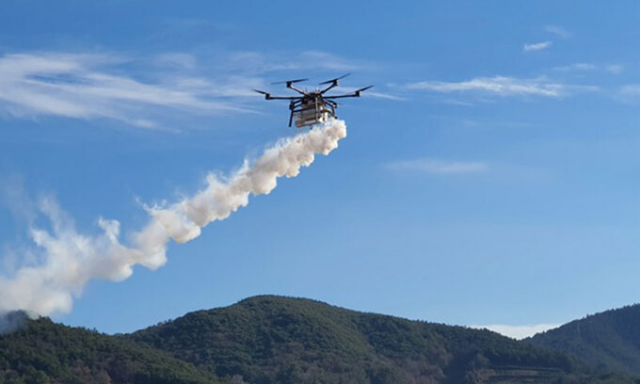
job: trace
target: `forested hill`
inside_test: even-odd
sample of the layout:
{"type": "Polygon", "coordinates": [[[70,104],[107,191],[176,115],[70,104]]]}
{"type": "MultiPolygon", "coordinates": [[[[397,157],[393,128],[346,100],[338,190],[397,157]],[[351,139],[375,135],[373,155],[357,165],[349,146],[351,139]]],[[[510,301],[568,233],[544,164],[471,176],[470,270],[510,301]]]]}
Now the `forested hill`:
{"type": "Polygon", "coordinates": [[[610,369],[624,370],[640,374],[640,305],[634,305],[589,316],[583,319],[574,321],[555,329],[535,336],[527,341],[538,346],[542,346],[571,354],[592,365],[610,369]]]}
{"type": "Polygon", "coordinates": [[[213,375],[197,369],[190,363],[176,359],[163,352],[130,341],[124,338],[106,335],[80,328],[73,328],[54,323],[45,317],[38,320],[26,320],[24,327],[7,335],[0,336],[0,384],[43,384],[47,383],[74,384],[106,384],[115,383],[166,384],[201,384],[218,382],[213,375]]]}
{"type": "MultiPolygon", "coordinates": [[[[584,371],[570,358],[503,337],[494,332],[405,320],[388,316],[356,312],[331,306],[317,301],[269,296],[261,296],[244,300],[230,307],[190,313],[173,321],[133,333],[129,338],[170,353],[176,358],[190,362],[198,367],[215,372],[222,379],[254,383],[450,383],[519,382],[538,383],[587,381],[584,371]]],[[[618,377],[610,383],[624,382],[624,378],[618,377]]]]}
{"type": "Polygon", "coordinates": [[[27,320],[25,326],[14,332],[0,337],[0,383],[41,384],[146,384],[253,383],[258,384],[283,383],[342,383],[392,384],[536,383],[599,384],[637,383],[630,375],[595,373],[566,355],[506,338],[490,331],[413,321],[387,316],[350,311],[315,301],[271,296],[263,296],[247,299],[228,307],[190,313],[180,318],[127,335],[109,336],[93,331],[56,324],[47,319],[27,320]]]}

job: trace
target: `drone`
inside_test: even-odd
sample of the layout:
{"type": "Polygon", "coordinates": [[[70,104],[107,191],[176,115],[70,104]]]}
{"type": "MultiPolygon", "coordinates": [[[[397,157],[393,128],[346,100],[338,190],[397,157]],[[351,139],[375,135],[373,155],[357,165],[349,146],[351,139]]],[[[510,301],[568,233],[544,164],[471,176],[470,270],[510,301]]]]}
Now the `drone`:
{"type": "Polygon", "coordinates": [[[254,89],[254,91],[264,95],[266,100],[290,100],[289,108],[290,110],[289,127],[291,127],[294,120],[296,128],[301,128],[325,123],[331,118],[338,118],[335,111],[339,104],[334,99],[354,97],[360,97],[362,92],[374,87],[372,85],[356,90],[351,93],[340,95],[325,95],[326,92],[337,86],[340,80],[350,75],[349,73],[344,75],[318,84],[323,85],[329,84],[326,88],[322,89],[317,88],[312,92],[308,92],[295,87],[293,84],[306,81],[309,79],[298,79],[272,83],[273,84],[286,84],[286,87],[299,93],[302,96],[273,96],[269,93],[260,90],[254,89]]]}

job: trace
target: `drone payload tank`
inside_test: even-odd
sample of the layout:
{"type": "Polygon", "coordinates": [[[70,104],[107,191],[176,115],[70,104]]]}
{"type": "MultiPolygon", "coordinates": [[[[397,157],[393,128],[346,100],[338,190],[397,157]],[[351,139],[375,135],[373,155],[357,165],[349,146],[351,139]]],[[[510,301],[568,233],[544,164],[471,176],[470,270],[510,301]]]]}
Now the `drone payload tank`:
{"type": "Polygon", "coordinates": [[[329,107],[321,102],[310,102],[310,103],[301,105],[293,114],[293,118],[295,122],[295,126],[298,128],[326,123],[330,117],[337,118],[334,108],[329,107]]]}

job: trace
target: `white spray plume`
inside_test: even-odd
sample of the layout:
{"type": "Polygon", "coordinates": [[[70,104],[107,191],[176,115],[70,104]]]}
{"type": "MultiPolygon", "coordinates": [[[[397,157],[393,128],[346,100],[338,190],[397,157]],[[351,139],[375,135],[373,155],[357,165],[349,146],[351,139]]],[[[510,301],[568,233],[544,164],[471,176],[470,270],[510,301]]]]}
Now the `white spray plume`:
{"type": "Polygon", "coordinates": [[[149,223],[139,231],[132,234],[130,244],[125,245],[120,242],[120,225],[118,221],[100,219],[98,223],[103,231],[98,237],[79,234],[72,221],[52,199],[43,199],[37,209],[51,221],[51,231],[31,226],[30,234],[39,251],[39,262],[19,268],[11,277],[0,277],[0,313],[21,310],[37,315],[47,315],[70,312],[73,300],[81,294],[84,287],[91,279],[123,280],[132,275],[134,265],[142,265],[153,270],[166,263],[166,247],[171,239],[178,243],[184,243],[199,236],[203,227],[216,220],[223,220],[239,208],[248,205],[250,195],[268,194],[275,188],[279,177],[294,177],[298,175],[301,167],[311,165],[316,154],[327,155],[338,146],[338,141],[346,136],[346,126],[343,121],[333,120],[327,124],[291,138],[283,139],[267,150],[254,162],[245,161],[244,166],[230,177],[223,179],[211,174],[206,179],[207,187],[193,196],[169,206],[146,207],[151,217],[149,223]]]}

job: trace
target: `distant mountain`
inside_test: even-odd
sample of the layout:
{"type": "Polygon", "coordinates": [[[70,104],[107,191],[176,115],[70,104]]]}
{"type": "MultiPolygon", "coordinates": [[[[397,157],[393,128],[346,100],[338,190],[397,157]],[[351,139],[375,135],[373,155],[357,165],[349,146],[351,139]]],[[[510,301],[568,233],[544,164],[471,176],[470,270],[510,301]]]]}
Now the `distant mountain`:
{"type": "Polygon", "coordinates": [[[534,336],[526,341],[534,345],[552,349],[570,354],[596,367],[615,370],[620,370],[640,374],[640,305],[636,304],[622,308],[608,311],[585,317],[584,319],[573,321],[558,328],[534,336]]]}
{"type": "Polygon", "coordinates": [[[261,296],[244,300],[228,307],[190,313],[180,318],[127,335],[109,336],[93,331],[56,324],[47,319],[29,320],[17,331],[0,337],[0,383],[25,384],[169,384],[231,383],[280,384],[296,383],[437,384],[527,383],[598,384],[637,383],[629,374],[595,373],[567,355],[510,339],[489,331],[407,320],[388,316],[351,311],[315,301],[271,296],[261,296]]]}
{"type": "Polygon", "coordinates": [[[271,296],[261,296],[247,299],[229,307],[190,313],[173,321],[136,332],[126,338],[167,352],[176,358],[190,362],[227,380],[262,384],[277,383],[438,383],[561,383],[600,382],[623,383],[625,379],[618,377],[613,381],[592,380],[574,360],[562,354],[552,352],[510,339],[489,331],[406,320],[389,316],[356,312],[328,305],[317,301],[271,296]]]}

